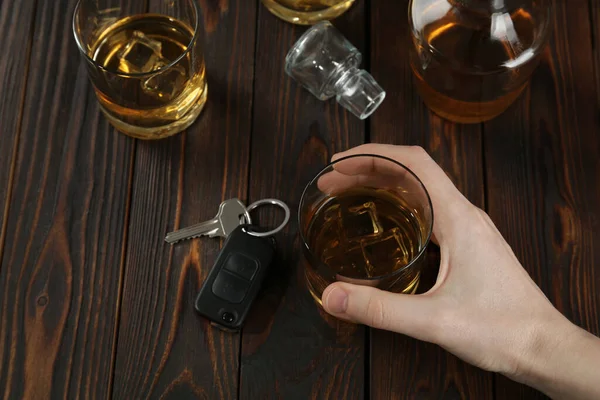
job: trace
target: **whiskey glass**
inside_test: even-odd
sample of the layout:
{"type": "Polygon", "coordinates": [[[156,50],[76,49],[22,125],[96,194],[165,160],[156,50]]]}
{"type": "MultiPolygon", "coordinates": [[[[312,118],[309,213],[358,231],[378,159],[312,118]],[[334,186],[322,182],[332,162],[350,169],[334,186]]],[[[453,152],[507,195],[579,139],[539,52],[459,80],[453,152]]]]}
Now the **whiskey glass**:
{"type": "Polygon", "coordinates": [[[202,52],[202,31],[199,11],[194,0],[178,0],[151,2],[146,13],[137,13],[120,6],[120,2],[113,0],[80,0],[75,9],[73,19],[73,30],[76,42],[85,62],[102,111],[109,121],[120,131],[130,136],[142,139],[158,139],[174,135],[190,126],[201,112],[207,100],[207,90],[204,59],[202,52]]]}
{"type": "Polygon", "coordinates": [[[370,286],[397,293],[414,293],[417,289],[424,264],[425,251],[430,240],[433,226],[433,208],[428,192],[417,176],[401,163],[382,156],[365,154],[350,156],[335,160],[314,177],[306,187],[301,197],[298,214],[300,234],[305,258],[304,271],[307,288],[319,305],[324,289],[335,280],[370,286]]]}
{"type": "Polygon", "coordinates": [[[351,7],[355,0],[262,0],[263,4],[275,15],[284,20],[295,24],[306,25],[311,25],[318,22],[335,18],[342,14],[351,7]]]}

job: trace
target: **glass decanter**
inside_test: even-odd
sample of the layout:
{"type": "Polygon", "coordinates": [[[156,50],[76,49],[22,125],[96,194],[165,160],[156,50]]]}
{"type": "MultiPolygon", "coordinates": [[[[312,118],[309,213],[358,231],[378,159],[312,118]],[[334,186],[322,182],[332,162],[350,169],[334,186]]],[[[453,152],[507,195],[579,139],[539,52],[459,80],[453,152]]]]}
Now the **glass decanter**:
{"type": "Polygon", "coordinates": [[[492,119],[505,111],[517,98],[525,88],[535,68],[548,41],[551,10],[549,0],[411,0],[409,4],[409,21],[413,43],[410,49],[410,63],[416,79],[417,87],[424,101],[431,110],[446,119],[461,123],[477,123],[492,119]]]}

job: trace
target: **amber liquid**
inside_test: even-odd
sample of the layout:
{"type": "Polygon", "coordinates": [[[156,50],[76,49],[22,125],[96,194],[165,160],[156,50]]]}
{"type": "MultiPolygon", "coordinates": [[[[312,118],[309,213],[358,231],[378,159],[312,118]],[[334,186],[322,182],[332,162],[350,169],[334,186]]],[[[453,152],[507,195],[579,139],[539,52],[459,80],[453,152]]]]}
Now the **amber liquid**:
{"type": "Polygon", "coordinates": [[[413,293],[421,276],[419,266],[404,268],[417,258],[425,245],[425,240],[420,217],[406,205],[402,198],[383,189],[365,188],[354,188],[328,199],[319,206],[310,220],[307,231],[307,242],[316,260],[305,269],[309,290],[319,302],[326,285],[338,280],[381,287],[383,289],[396,292],[413,293]],[[321,262],[326,268],[318,268],[321,262]]]}
{"type": "Polygon", "coordinates": [[[272,12],[279,17],[289,22],[305,25],[312,24],[322,20],[328,20],[337,17],[347,10],[356,0],[263,0],[263,4],[272,12]]]}
{"type": "Polygon", "coordinates": [[[166,16],[153,14],[129,16],[109,26],[100,33],[96,42],[91,47],[89,56],[105,69],[90,74],[102,109],[112,123],[120,130],[129,135],[144,139],[156,139],[172,135],[184,129],[192,123],[201,111],[206,101],[206,89],[205,68],[202,56],[196,46],[186,51],[192,42],[193,32],[191,28],[182,22],[166,16]]]}
{"type": "Polygon", "coordinates": [[[448,12],[443,18],[424,26],[422,33],[424,44],[415,38],[411,54],[411,66],[416,77],[417,88],[428,107],[437,114],[452,121],[464,123],[477,123],[491,119],[505,111],[522,92],[539,60],[539,54],[533,54],[531,49],[535,35],[535,25],[531,15],[522,8],[512,13],[499,16],[497,21],[490,21],[489,16],[479,15],[471,11],[458,8],[459,12],[454,9],[448,12]]]}

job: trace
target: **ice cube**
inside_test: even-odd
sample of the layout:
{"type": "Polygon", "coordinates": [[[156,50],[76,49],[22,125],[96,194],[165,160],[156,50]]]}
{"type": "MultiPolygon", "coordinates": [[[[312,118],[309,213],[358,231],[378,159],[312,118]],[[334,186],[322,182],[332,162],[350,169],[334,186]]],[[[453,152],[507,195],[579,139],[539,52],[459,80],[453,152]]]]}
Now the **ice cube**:
{"type": "Polygon", "coordinates": [[[328,249],[323,255],[323,262],[340,275],[353,278],[364,278],[372,276],[372,268],[366,261],[362,248],[359,246],[344,248],[338,244],[335,248],[328,249]]]}
{"type": "Polygon", "coordinates": [[[340,244],[339,240],[330,240],[327,242],[327,246],[322,252],[322,257],[324,261],[338,256],[339,255],[341,250],[340,248],[340,244]]]}
{"type": "Polygon", "coordinates": [[[341,219],[341,209],[339,204],[334,204],[326,209],[324,212],[324,220],[327,221],[331,221],[337,218],[337,219],[341,219]]]}
{"type": "Polygon", "coordinates": [[[364,238],[375,237],[382,233],[383,229],[378,219],[377,214],[376,205],[372,202],[367,202],[358,206],[349,207],[345,210],[342,210],[342,218],[343,230],[345,237],[348,241],[357,241],[364,238]]]}
{"type": "Polygon", "coordinates": [[[152,39],[146,36],[142,31],[135,30],[132,35],[129,41],[118,53],[119,63],[119,71],[126,73],[146,73],[151,72],[160,68],[161,64],[164,60],[162,56],[162,44],[158,41],[152,39]]]}
{"type": "Polygon", "coordinates": [[[323,254],[323,261],[328,267],[337,272],[343,273],[345,264],[346,264],[345,259],[343,256],[343,253],[331,252],[326,253],[328,254],[323,254]]]}
{"type": "MultiPolygon", "coordinates": [[[[185,86],[187,77],[185,69],[180,65],[174,65],[163,71],[161,71],[142,82],[142,88],[146,94],[149,94],[163,100],[171,100],[181,93],[185,86]]],[[[167,65],[161,62],[161,67],[167,65]]]]}
{"type": "Polygon", "coordinates": [[[333,270],[337,272],[343,272],[346,261],[343,251],[338,240],[336,240],[329,243],[329,247],[325,248],[322,253],[322,261],[333,270]]]}
{"type": "Polygon", "coordinates": [[[401,232],[398,228],[394,228],[375,238],[362,240],[361,245],[366,261],[371,267],[371,269],[375,275],[382,275],[393,271],[403,266],[407,265],[410,260],[410,256],[402,239],[401,232]]]}
{"type": "Polygon", "coordinates": [[[351,269],[346,275],[350,277],[357,278],[369,278],[374,276],[374,271],[373,266],[369,264],[367,259],[361,246],[357,246],[352,248],[348,249],[346,255],[349,265],[351,269]]]}

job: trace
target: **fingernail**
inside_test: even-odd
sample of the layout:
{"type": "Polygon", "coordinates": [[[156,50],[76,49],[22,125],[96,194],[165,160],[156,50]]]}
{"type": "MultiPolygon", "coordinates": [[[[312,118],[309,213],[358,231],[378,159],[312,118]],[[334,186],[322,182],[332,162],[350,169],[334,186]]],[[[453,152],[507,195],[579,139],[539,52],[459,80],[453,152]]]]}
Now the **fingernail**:
{"type": "Polygon", "coordinates": [[[348,296],[346,292],[342,289],[336,286],[329,294],[326,300],[326,306],[327,310],[333,313],[344,313],[347,309],[348,300],[348,296]]]}
{"type": "Polygon", "coordinates": [[[335,161],[342,156],[342,153],[338,153],[334,154],[331,158],[332,163],[334,161],[335,161]]]}

